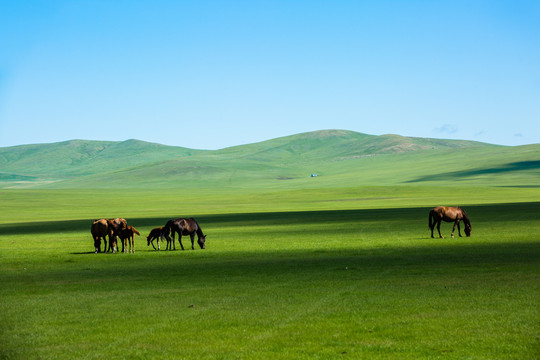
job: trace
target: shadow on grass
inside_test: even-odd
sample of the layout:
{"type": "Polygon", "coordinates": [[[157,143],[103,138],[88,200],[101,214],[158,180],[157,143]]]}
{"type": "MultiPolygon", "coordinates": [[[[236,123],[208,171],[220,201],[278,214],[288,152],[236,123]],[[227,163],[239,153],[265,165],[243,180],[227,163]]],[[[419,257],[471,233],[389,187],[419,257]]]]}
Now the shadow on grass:
{"type": "Polygon", "coordinates": [[[463,244],[447,243],[443,245],[342,249],[330,250],[324,249],[241,251],[214,253],[197,250],[163,252],[138,257],[126,254],[114,254],[72,253],[73,256],[91,255],[69,265],[64,260],[28,275],[28,271],[21,273],[14,272],[2,275],[5,283],[19,284],[23,281],[29,281],[33,284],[58,284],[78,286],[82,284],[94,284],[98,286],[127,288],[144,286],[147,290],[155,287],[176,289],[180,287],[205,288],[212,287],[225,289],[234,288],[235,284],[260,288],[272,285],[283,285],[309,287],[330,286],[349,281],[414,281],[439,283],[446,276],[468,279],[479,274],[486,274],[474,281],[488,280],[492,273],[496,278],[507,279],[514,272],[519,273],[519,282],[535,282],[540,272],[540,249],[537,242],[521,242],[515,243],[477,244],[463,244]],[[103,274],[115,274],[111,277],[103,277],[103,274]]]}
{"type": "MultiPolygon", "coordinates": [[[[392,221],[425,221],[427,229],[427,219],[430,208],[409,207],[409,208],[366,209],[352,210],[331,210],[309,211],[279,212],[264,212],[221,214],[193,215],[204,230],[211,225],[223,227],[238,227],[240,232],[243,225],[258,225],[265,226],[291,224],[304,225],[326,223],[324,224],[340,223],[351,221],[375,221],[379,222],[392,221]]],[[[465,207],[473,224],[478,220],[489,221],[503,218],[506,221],[521,220],[540,217],[539,203],[533,202],[527,203],[513,203],[478,205],[470,205],[465,207]]],[[[17,223],[0,224],[0,235],[13,235],[76,232],[87,231],[90,235],[91,219],[78,220],[25,222],[17,223]]],[[[163,226],[168,220],[182,215],[168,217],[127,218],[128,224],[138,227],[156,227],[163,226]]],[[[433,204],[433,206],[444,205],[461,205],[459,204],[433,204]]],[[[347,231],[345,228],[337,231],[347,231]]]]}
{"type": "Polygon", "coordinates": [[[534,170],[540,169],[540,161],[522,161],[505,164],[505,166],[490,168],[483,168],[453,172],[442,173],[433,175],[423,176],[413,180],[407,181],[408,183],[412,183],[428,181],[435,181],[456,179],[470,177],[480,175],[490,175],[495,174],[515,172],[517,171],[534,170]]]}

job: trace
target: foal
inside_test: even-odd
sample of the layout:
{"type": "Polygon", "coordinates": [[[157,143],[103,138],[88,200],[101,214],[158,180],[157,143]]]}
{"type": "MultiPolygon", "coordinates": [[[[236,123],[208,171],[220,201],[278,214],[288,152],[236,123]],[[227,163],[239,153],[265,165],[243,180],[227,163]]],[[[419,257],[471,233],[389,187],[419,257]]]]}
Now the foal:
{"type": "Polygon", "coordinates": [[[135,234],[140,235],[139,231],[137,231],[137,229],[130,225],[128,225],[120,230],[117,236],[121,239],[122,243],[123,253],[127,252],[126,243],[126,239],[129,245],[129,253],[134,253],[134,236],[135,234]]]}
{"type": "Polygon", "coordinates": [[[170,229],[163,226],[164,227],[160,227],[152,229],[147,237],[148,247],[151,243],[153,247],[156,250],[160,251],[160,238],[163,242],[163,238],[168,236],[170,232],[170,229]],[[158,245],[157,250],[156,248],[152,242],[157,239],[157,245],[158,245]]]}

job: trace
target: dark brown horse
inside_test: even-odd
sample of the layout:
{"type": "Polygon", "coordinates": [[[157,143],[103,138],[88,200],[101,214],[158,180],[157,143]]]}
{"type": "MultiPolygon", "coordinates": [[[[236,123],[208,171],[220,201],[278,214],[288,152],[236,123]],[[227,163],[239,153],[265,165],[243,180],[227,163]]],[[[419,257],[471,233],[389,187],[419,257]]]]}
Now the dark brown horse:
{"type": "Polygon", "coordinates": [[[151,243],[152,245],[155,250],[159,250],[160,250],[160,238],[162,242],[164,237],[169,235],[170,229],[168,228],[163,227],[160,227],[152,229],[147,237],[147,244],[149,247],[151,243]],[[157,249],[156,248],[153,243],[154,239],[155,241],[157,238],[157,245],[158,245],[157,249]]]}
{"type": "Polygon", "coordinates": [[[173,220],[169,220],[164,227],[164,231],[167,231],[167,235],[163,235],[167,238],[167,250],[169,250],[171,243],[171,239],[168,234],[169,230],[172,234],[172,245],[175,250],[175,233],[178,233],[180,246],[184,250],[181,239],[182,235],[190,235],[192,245],[192,249],[194,249],[194,238],[196,233],[198,237],[198,243],[201,249],[205,249],[205,243],[206,235],[204,235],[202,230],[197,222],[194,218],[178,218],[173,220]]]}
{"type": "Polygon", "coordinates": [[[106,252],[107,250],[107,243],[106,236],[109,234],[108,229],[108,223],[107,219],[98,219],[93,221],[91,228],[91,233],[94,241],[95,253],[101,252],[101,239],[103,239],[104,247],[103,251],[106,252]]]}
{"type": "Polygon", "coordinates": [[[440,231],[440,227],[441,221],[450,222],[455,222],[452,231],[451,236],[453,239],[456,224],[458,228],[458,233],[460,237],[462,236],[460,232],[460,227],[459,223],[463,220],[465,227],[465,233],[468,238],[471,234],[472,227],[468,216],[464,210],[459,207],[448,207],[440,206],[432,209],[429,213],[429,227],[431,230],[431,237],[434,238],[433,233],[435,225],[437,225],[437,229],[439,233],[439,237],[443,238],[440,231]]]}
{"type": "Polygon", "coordinates": [[[120,229],[119,233],[118,231],[118,236],[122,242],[122,252],[126,253],[127,249],[126,242],[126,240],[129,246],[129,253],[134,253],[134,238],[135,234],[140,235],[139,231],[137,229],[130,225],[129,225],[124,228],[120,229]]]}
{"type": "MultiPolygon", "coordinates": [[[[111,252],[115,253],[117,249],[117,237],[121,229],[125,228],[127,227],[127,223],[125,219],[121,218],[116,218],[107,220],[108,224],[108,226],[109,246],[108,251],[113,251],[111,252]]],[[[124,252],[124,248],[123,247],[122,252],[124,252]]]]}

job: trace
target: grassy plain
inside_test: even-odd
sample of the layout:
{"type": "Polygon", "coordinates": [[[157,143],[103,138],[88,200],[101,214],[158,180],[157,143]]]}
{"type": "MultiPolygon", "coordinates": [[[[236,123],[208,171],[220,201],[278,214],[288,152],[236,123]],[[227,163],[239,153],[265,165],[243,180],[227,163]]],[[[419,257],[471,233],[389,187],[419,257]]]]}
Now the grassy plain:
{"type": "Polygon", "coordinates": [[[468,142],[371,135],[335,130],[296,135],[217,151],[204,151],[170,147],[132,140],[119,143],[78,141],[0,149],[0,359],[439,359],[531,359],[540,358],[540,318],[538,310],[540,283],[540,145],[508,147],[468,142]],[[91,219],[121,216],[144,234],[174,217],[195,216],[207,234],[207,250],[158,252],[147,246],[144,236],[136,239],[136,254],[94,254],[90,230],[91,219]],[[450,239],[451,224],[443,224],[444,239],[431,239],[427,224],[428,210],[436,205],[460,205],[467,210],[473,225],[472,237],[450,239]]]}
{"type": "Polygon", "coordinates": [[[428,186],[408,185],[391,186],[286,188],[248,189],[180,190],[0,190],[0,342],[0,358],[133,359],[353,359],[529,359],[538,358],[540,350],[538,300],[540,292],[540,191],[538,187],[428,186]],[[144,237],[136,238],[136,254],[93,254],[89,230],[91,218],[123,216],[146,236],[151,228],[163,225],[167,219],[178,216],[196,216],[207,235],[207,250],[158,252],[147,246],[144,237]],[[473,237],[450,239],[451,223],[442,226],[446,239],[430,239],[426,216],[430,207],[441,204],[459,204],[466,208],[473,222],[473,237]]]}

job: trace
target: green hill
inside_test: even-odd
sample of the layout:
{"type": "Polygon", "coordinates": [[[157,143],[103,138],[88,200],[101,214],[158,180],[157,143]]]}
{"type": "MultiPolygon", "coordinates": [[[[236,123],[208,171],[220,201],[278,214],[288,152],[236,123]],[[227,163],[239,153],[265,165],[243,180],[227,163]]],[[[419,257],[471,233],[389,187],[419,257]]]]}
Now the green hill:
{"type": "Polygon", "coordinates": [[[59,143],[0,148],[0,187],[95,188],[210,188],[221,187],[248,188],[272,188],[339,187],[369,185],[428,184],[486,184],[494,186],[540,186],[540,144],[514,147],[500,146],[477,142],[406,137],[395,135],[377,136],[342,130],[325,130],[300,134],[213,151],[188,149],[130,140],[122,142],[85,141],[77,140],[59,143]]]}
{"type": "Polygon", "coordinates": [[[49,144],[39,144],[0,148],[0,181],[33,181],[37,183],[58,181],[96,174],[103,174],[143,164],[152,163],[185,156],[191,156],[203,151],[177,147],[167,146],[135,140],[129,140],[121,142],[91,141],[81,140],[73,140],[64,142],[49,144]]]}

